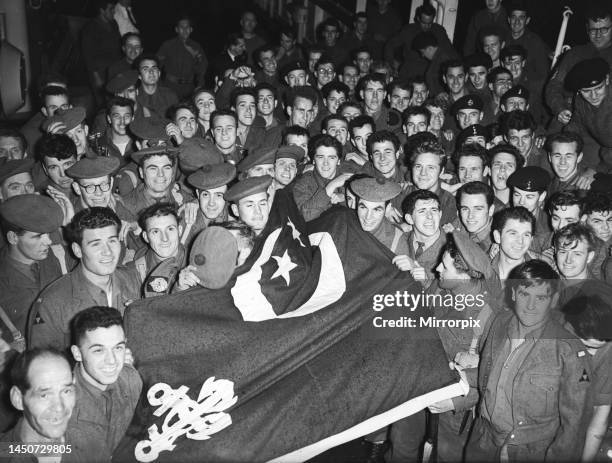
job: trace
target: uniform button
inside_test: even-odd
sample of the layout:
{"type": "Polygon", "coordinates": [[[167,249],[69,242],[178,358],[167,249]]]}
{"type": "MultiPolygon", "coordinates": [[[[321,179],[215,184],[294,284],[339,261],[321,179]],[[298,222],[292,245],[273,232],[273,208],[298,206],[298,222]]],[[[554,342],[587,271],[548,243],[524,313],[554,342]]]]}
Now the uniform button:
{"type": "Polygon", "coordinates": [[[513,435],[512,433],[510,436],[511,439],[514,439],[515,437],[514,433],[513,435]]]}
{"type": "Polygon", "coordinates": [[[519,421],[518,424],[519,425],[523,425],[524,422],[523,421],[519,421]]]}

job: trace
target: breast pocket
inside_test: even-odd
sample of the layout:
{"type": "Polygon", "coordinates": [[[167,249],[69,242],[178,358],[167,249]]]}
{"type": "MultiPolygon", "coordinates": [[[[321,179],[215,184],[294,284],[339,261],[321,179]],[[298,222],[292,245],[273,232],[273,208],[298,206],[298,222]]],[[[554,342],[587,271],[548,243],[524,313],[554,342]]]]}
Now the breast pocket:
{"type": "Polygon", "coordinates": [[[560,376],[540,374],[533,374],[529,376],[530,391],[531,393],[528,398],[529,408],[532,413],[537,416],[549,416],[555,413],[557,406],[559,386],[560,376]]]}

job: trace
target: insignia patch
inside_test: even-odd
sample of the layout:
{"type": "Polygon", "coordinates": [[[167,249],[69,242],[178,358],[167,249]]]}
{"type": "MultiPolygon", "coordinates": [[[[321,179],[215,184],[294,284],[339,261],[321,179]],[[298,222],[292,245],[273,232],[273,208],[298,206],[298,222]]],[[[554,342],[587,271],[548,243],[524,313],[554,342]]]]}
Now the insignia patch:
{"type": "Polygon", "coordinates": [[[148,281],[147,285],[147,289],[153,292],[159,293],[166,292],[169,286],[168,279],[164,277],[155,277],[148,281]]]}
{"type": "Polygon", "coordinates": [[[44,320],[40,314],[40,312],[37,312],[37,313],[34,320],[34,325],[44,324],[45,322],[44,320]]]}
{"type": "Polygon", "coordinates": [[[587,372],[586,369],[583,369],[583,372],[580,379],[579,378],[579,382],[590,382],[590,380],[587,372]]]}

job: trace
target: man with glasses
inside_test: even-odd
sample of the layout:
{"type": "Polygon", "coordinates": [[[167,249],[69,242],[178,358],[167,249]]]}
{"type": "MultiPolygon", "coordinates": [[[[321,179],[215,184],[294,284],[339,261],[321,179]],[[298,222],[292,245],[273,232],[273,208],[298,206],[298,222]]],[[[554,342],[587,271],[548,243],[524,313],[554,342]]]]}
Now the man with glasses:
{"type": "Polygon", "coordinates": [[[587,19],[586,24],[586,30],[589,40],[587,44],[573,47],[570,51],[565,54],[556,71],[545,88],[545,96],[547,105],[552,111],[558,123],[565,125],[569,123],[572,118],[572,95],[564,91],[564,81],[569,71],[580,61],[591,58],[599,57],[605,60],[612,67],[612,15],[609,2],[603,1],[597,1],[590,5],[585,15],[587,19]]]}
{"type": "Polygon", "coordinates": [[[158,58],[154,55],[146,54],[139,57],[136,63],[136,68],[138,71],[141,85],[138,91],[137,102],[141,105],[154,111],[159,115],[163,117],[170,106],[174,104],[178,103],[178,97],[174,91],[166,87],[160,86],[160,77],[161,73],[158,58]]]}
{"type": "Polygon", "coordinates": [[[492,93],[492,100],[490,103],[492,106],[492,111],[493,115],[498,115],[500,111],[501,98],[506,92],[512,88],[512,73],[507,69],[499,66],[490,70],[487,77],[488,85],[492,93]]]}

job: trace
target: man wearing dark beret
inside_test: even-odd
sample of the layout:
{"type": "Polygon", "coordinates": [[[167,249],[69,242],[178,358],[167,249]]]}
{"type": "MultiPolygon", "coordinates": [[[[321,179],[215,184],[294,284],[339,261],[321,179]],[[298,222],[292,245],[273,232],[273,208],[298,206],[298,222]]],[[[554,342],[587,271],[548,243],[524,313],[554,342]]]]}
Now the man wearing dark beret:
{"type": "Polygon", "coordinates": [[[281,146],[276,150],[274,168],[275,189],[281,189],[292,183],[297,174],[298,165],[300,165],[304,156],[304,150],[297,146],[290,145],[288,146],[281,146]]]}
{"type": "Polygon", "coordinates": [[[0,203],[7,200],[12,197],[24,194],[31,194],[35,192],[35,187],[32,179],[31,172],[34,163],[30,158],[19,160],[11,160],[0,164],[0,203]]]}
{"type": "Polygon", "coordinates": [[[46,132],[56,134],[67,134],[75,144],[77,152],[77,160],[87,154],[95,154],[89,146],[88,141],[89,128],[86,122],[86,111],[84,107],[79,106],[67,109],[60,109],[43,124],[43,128],[46,132]]]}
{"type": "Polygon", "coordinates": [[[458,128],[462,130],[471,125],[478,124],[483,120],[483,110],[484,104],[481,98],[477,95],[467,95],[458,99],[451,107],[451,113],[456,120],[458,128]]]}
{"type": "Polygon", "coordinates": [[[268,188],[271,184],[273,179],[268,176],[262,176],[260,177],[254,177],[243,180],[232,186],[224,195],[225,200],[232,203],[231,208],[234,215],[252,228],[256,235],[260,234],[266,226],[269,215],[269,209],[270,205],[268,192],[268,188]]]}

